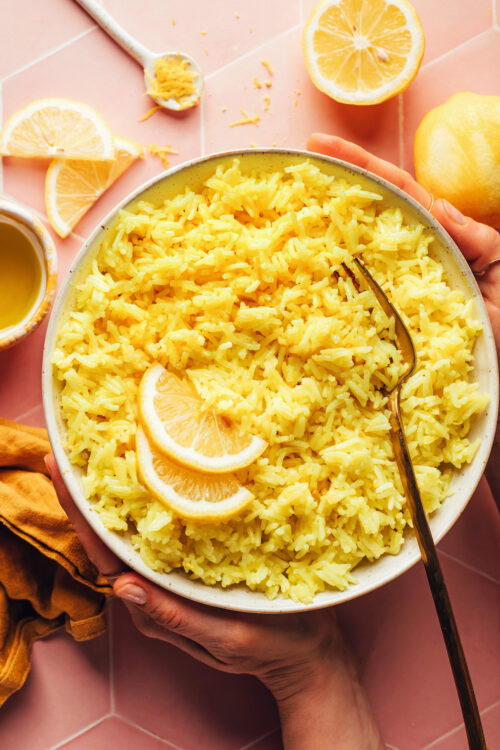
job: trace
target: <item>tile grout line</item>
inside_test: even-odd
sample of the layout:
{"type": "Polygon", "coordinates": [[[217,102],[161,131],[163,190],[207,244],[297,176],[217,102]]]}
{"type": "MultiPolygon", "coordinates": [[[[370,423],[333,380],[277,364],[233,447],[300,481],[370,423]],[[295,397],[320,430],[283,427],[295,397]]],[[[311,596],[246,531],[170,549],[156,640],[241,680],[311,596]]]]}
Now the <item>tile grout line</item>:
{"type": "Polygon", "coordinates": [[[79,40],[98,28],[95,24],[84,31],[61,44],[21,67],[3,77],[0,81],[7,81],[30,68],[62,50],[79,40]]]}
{"type": "Polygon", "coordinates": [[[491,27],[470,38],[466,40],[452,49],[446,52],[422,66],[419,71],[424,71],[431,67],[435,64],[447,58],[457,51],[458,51],[464,48],[472,42],[486,35],[492,31],[491,27]]]}
{"type": "Polygon", "coordinates": [[[239,750],[249,750],[253,747],[259,742],[264,739],[279,731],[280,727],[274,727],[273,729],[269,730],[256,738],[249,743],[239,748],[239,750]]]}
{"type": "Polygon", "coordinates": [[[401,92],[398,96],[398,125],[399,147],[399,166],[402,170],[405,168],[404,145],[404,116],[403,95],[401,92]]]}
{"type": "Polygon", "coordinates": [[[272,42],[273,43],[300,28],[300,24],[297,24],[287,29],[271,39],[269,39],[238,57],[225,64],[205,77],[206,81],[217,75],[231,66],[249,57],[255,53],[260,51],[272,42]]]}
{"type": "Polygon", "coordinates": [[[205,105],[204,98],[202,95],[200,102],[200,145],[201,155],[204,156],[205,154],[205,105]]]}
{"type": "Polygon", "coordinates": [[[50,747],[48,750],[59,750],[60,748],[64,748],[64,745],[73,740],[81,736],[91,729],[99,725],[106,719],[111,717],[111,714],[106,714],[78,731],[67,737],[63,740],[50,747]]]}
{"type": "MultiPolygon", "coordinates": [[[[153,732],[141,726],[122,714],[116,713],[114,716],[124,723],[132,727],[157,740],[159,740],[163,743],[165,743],[176,750],[186,750],[170,740],[168,740],[153,732]]],[[[55,748],[50,750],[56,750],[55,748]]]]}
{"type": "MultiPolygon", "coordinates": [[[[462,728],[465,726],[463,722],[456,726],[447,732],[443,735],[437,738],[423,748],[421,750],[430,750],[443,740],[453,736],[455,734],[462,728]]],[[[495,702],[479,712],[481,717],[482,717],[486,714],[491,710],[500,705],[500,701],[495,701],[495,702]]]]}
{"type": "Polygon", "coordinates": [[[486,573],[474,567],[454,556],[440,549],[439,550],[439,554],[444,556],[465,568],[470,571],[473,572],[498,585],[500,585],[500,580],[498,580],[486,573]]]}
{"type": "Polygon", "coordinates": [[[24,419],[30,416],[37,410],[41,407],[43,407],[43,403],[41,400],[37,405],[24,412],[20,415],[16,416],[13,421],[19,421],[24,419]]]}

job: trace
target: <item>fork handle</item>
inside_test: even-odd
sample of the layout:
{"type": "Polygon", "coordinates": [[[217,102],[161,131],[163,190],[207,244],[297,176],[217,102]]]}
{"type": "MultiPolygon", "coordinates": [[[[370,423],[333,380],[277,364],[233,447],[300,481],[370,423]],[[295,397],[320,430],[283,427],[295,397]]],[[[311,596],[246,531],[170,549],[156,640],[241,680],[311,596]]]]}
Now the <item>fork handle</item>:
{"type": "Polygon", "coordinates": [[[446,647],[456,686],[461,707],[470,750],[486,750],[486,744],[476,699],[466,660],[433,538],[423,506],[403,430],[399,404],[399,387],[389,395],[389,405],[391,413],[391,436],[405,494],[415,529],[420,550],[446,647]]]}

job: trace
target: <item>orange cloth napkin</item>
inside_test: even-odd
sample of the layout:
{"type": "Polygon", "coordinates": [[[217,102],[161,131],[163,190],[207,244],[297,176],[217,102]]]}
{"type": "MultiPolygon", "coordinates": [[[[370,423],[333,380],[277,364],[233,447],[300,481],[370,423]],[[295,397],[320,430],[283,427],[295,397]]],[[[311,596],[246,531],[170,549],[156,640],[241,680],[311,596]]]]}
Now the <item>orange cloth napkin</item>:
{"type": "Polygon", "coordinates": [[[16,424],[0,418],[0,705],[25,682],[30,666],[30,646],[36,639],[44,637],[63,625],[76,640],[86,640],[99,635],[105,630],[104,595],[112,592],[104,577],[99,575],[89,560],[58,500],[42,459],[51,450],[46,430],[16,424]]]}

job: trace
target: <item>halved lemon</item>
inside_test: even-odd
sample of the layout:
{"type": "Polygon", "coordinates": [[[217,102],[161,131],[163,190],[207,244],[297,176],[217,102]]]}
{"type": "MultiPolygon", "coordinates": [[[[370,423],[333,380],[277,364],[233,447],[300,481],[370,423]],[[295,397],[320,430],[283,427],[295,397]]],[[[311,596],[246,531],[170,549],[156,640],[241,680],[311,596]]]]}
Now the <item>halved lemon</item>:
{"type": "Polygon", "coordinates": [[[405,90],[417,73],[424,51],[424,34],[416,12],[407,0],[323,0],[312,10],[303,32],[303,51],[308,71],[316,87],[339,102],[362,105],[367,105],[379,103],[405,90]]]}
{"type": "Polygon", "coordinates": [[[114,138],[103,118],[93,109],[84,103],[64,99],[48,98],[35,101],[20,110],[10,117],[3,130],[0,142],[0,152],[4,155],[32,158],[46,158],[63,157],[69,159],[112,160],[115,155],[114,138]]]}
{"type": "Polygon", "coordinates": [[[252,493],[240,484],[233,475],[211,476],[190,470],[173,462],[150,444],[143,430],[139,428],[136,435],[136,451],[138,468],[140,479],[156,498],[183,517],[189,519],[215,521],[233,516],[242,510],[253,498],[252,493]]]}
{"type": "Polygon", "coordinates": [[[114,138],[115,155],[114,161],[97,161],[66,159],[56,159],[52,161],[47,171],[45,185],[45,199],[47,215],[54,230],[63,238],[67,236],[82,217],[113,182],[138,158],[142,156],[143,150],[140,145],[126,139],[114,138]]]}
{"type": "Polygon", "coordinates": [[[142,425],[150,441],[158,450],[177,462],[196,471],[218,474],[235,471],[251,464],[266,448],[266,442],[257,436],[241,436],[237,425],[231,424],[223,417],[205,409],[201,398],[191,384],[170,373],[158,364],[146,371],[142,379],[139,390],[139,412],[142,425]]]}

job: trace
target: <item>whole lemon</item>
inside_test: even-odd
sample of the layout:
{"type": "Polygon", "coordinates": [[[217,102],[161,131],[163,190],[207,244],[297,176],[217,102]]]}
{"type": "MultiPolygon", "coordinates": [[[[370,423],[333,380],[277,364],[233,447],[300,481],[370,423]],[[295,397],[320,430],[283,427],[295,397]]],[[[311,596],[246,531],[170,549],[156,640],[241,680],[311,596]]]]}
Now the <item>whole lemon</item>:
{"type": "Polygon", "coordinates": [[[415,171],[418,182],[437,198],[444,198],[454,205],[464,214],[493,226],[500,226],[500,97],[480,95],[472,93],[458,93],[425,115],[416,132],[414,146],[415,171]]]}

